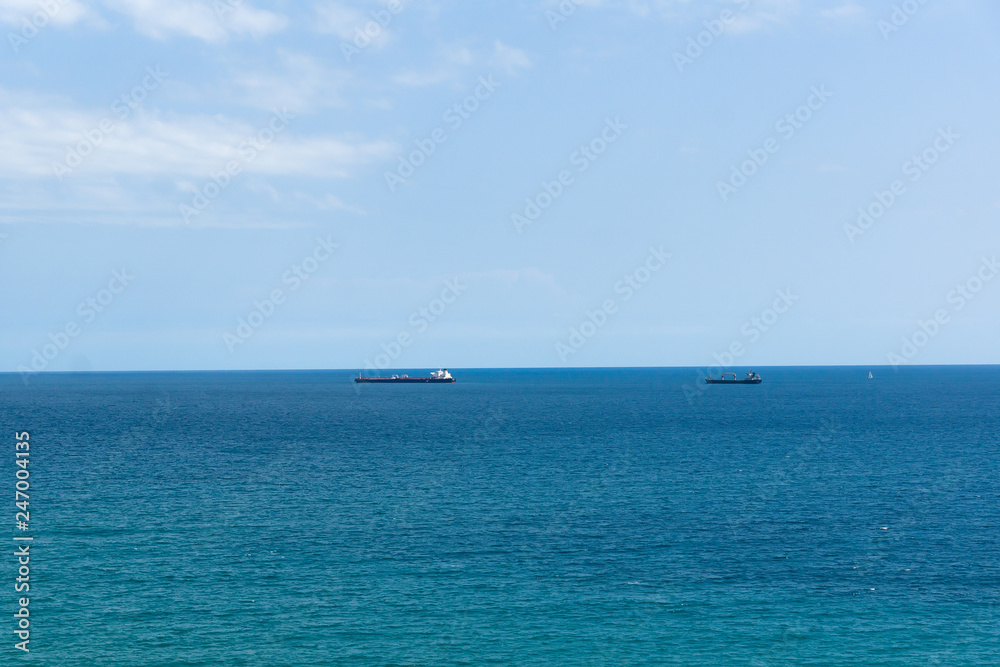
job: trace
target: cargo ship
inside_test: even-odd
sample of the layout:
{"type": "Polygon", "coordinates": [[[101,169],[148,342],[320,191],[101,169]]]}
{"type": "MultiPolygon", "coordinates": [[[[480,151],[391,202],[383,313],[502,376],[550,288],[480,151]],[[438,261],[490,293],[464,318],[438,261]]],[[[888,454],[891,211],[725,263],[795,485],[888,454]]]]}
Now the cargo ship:
{"type": "Polygon", "coordinates": [[[723,373],[720,379],[709,377],[705,379],[706,384],[760,384],[762,380],[760,375],[751,370],[742,380],[738,380],[736,374],[731,372],[723,373]],[[731,376],[731,379],[727,379],[727,376],[731,376]]]}
{"type": "Polygon", "coordinates": [[[429,376],[415,377],[410,377],[407,375],[394,375],[387,377],[376,376],[372,377],[366,377],[362,373],[353,380],[357,383],[453,383],[457,380],[446,369],[442,369],[437,371],[432,371],[429,376]]]}

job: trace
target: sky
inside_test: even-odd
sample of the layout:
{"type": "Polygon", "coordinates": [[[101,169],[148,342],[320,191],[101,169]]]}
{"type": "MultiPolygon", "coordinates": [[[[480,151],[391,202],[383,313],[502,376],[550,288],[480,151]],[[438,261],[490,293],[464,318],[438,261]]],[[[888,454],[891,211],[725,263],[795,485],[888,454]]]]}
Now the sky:
{"type": "Polygon", "coordinates": [[[1000,7],[986,0],[591,0],[282,2],[266,0],[0,0],[0,280],[3,284],[0,371],[32,372],[217,369],[415,369],[475,367],[1000,364],[999,224],[1000,7]]]}

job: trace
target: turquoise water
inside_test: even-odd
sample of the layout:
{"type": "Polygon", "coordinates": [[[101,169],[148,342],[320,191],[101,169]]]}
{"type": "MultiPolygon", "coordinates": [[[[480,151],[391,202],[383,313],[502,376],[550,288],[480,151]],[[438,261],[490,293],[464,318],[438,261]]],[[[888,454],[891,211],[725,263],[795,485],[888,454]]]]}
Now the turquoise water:
{"type": "MultiPolygon", "coordinates": [[[[17,375],[0,375],[0,421],[9,441],[2,470],[12,470],[14,429],[32,432],[32,653],[14,651],[13,621],[4,622],[3,664],[45,665],[637,665],[967,665],[1000,663],[1000,368],[886,368],[869,368],[761,369],[762,386],[712,386],[688,400],[682,389],[698,377],[693,370],[463,370],[453,386],[353,385],[350,372],[202,373],[39,375],[26,387],[17,375]]],[[[2,610],[16,610],[12,585],[3,583],[2,610]]],[[[14,582],[14,558],[0,561],[3,582],[14,582]]]]}

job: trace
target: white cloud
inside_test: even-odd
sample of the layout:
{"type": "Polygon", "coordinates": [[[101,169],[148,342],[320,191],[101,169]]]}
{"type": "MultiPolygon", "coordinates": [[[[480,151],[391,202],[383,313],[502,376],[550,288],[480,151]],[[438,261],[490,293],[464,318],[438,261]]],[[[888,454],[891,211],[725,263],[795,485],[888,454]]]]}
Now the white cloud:
{"type": "Polygon", "coordinates": [[[328,2],[314,6],[316,17],[315,29],[319,32],[334,35],[357,48],[370,49],[381,49],[393,40],[392,24],[398,12],[391,11],[384,2],[374,3],[372,11],[365,13],[355,8],[335,2],[328,2]]]}
{"type": "MultiPolygon", "coordinates": [[[[248,6],[244,0],[212,0],[201,2],[194,0],[100,0],[107,8],[133,18],[137,32],[158,39],[164,39],[175,34],[193,37],[209,42],[223,42],[232,35],[245,35],[260,37],[283,29],[289,24],[286,16],[248,6]]],[[[105,27],[106,21],[99,17],[94,7],[77,0],[0,0],[0,21],[17,27],[38,14],[44,14],[52,24],[66,26],[84,19],[97,26],[105,27]]]]}
{"type": "Polygon", "coordinates": [[[866,10],[853,2],[848,2],[837,7],[830,9],[822,9],[819,13],[822,18],[836,20],[845,20],[850,21],[863,19],[866,14],[866,10]]]}
{"type": "Polygon", "coordinates": [[[519,288],[526,288],[536,294],[559,298],[565,298],[569,296],[567,290],[559,284],[554,275],[545,272],[535,267],[520,269],[498,269],[481,272],[468,272],[463,275],[471,281],[483,281],[508,290],[519,288]]]}
{"type": "MultiPolygon", "coordinates": [[[[34,16],[40,13],[45,15],[45,21],[57,25],[64,26],[72,24],[82,19],[88,15],[88,8],[77,0],[53,0],[43,3],[38,0],[0,0],[0,22],[16,26],[22,26],[25,21],[31,21],[34,16]]],[[[36,19],[35,24],[40,23],[42,19],[36,19]]]]}
{"type": "Polygon", "coordinates": [[[228,24],[229,28],[234,32],[241,35],[248,35],[258,38],[280,31],[288,26],[290,20],[285,16],[265,10],[253,8],[244,4],[237,7],[231,16],[223,18],[224,23],[228,24]]]}
{"type": "Polygon", "coordinates": [[[133,18],[137,32],[158,39],[164,39],[173,34],[190,36],[209,42],[223,42],[232,34],[260,37],[284,29],[288,24],[288,17],[251,7],[240,0],[218,0],[211,3],[201,3],[188,0],[104,0],[108,6],[133,18]]]}
{"type": "MultiPolygon", "coordinates": [[[[674,4],[674,0],[655,0],[652,2],[648,2],[640,0],[569,0],[575,5],[580,7],[597,8],[623,8],[641,15],[645,15],[649,12],[650,4],[660,6],[674,4]]],[[[543,5],[547,8],[551,9],[553,8],[558,9],[563,0],[544,0],[543,5]]]]}
{"type": "Polygon", "coordinates": [[[252,71],[242,67],[229,77],[229,83],[221,88],[222,96],[229,103],[233,102],[260,109],[271,109],[276,106],[289,108],[295,112],[306,113],[320,108],[341,107],[345,105],[341,93],[351,76],[346,71],[329,69],[317,59],[305,54],[278,49],[277,56],[281,67],[268,71],[252,71]]]}
{"type": "Polygon", "coordinates": [[[122,122],[110,111],[102,115],[55,107],[50,100],[34,100],[30,106],[24,102],[29,96],[0,91],[0,175],[8,178],[39,177],[55,179],[54,163],[65,161],[68,148],[79,145],[88,131],[93,135],[103,117],[115,124],[112,132],[102,133],[100,143],[83,161],[79,168],[64,177],[68,180],[114,174],[203,178],[232,160],[239,160],[245,172],[272,175],[300,175],[314,177],[347,177],[357,167],[390,158],[398,153],[399,147],[394,142],[337,135],[304,136],[295,132],[294,119],[289,121],[289,128],[278,134],[273,142],[251,160],[242,158],[239,146],[267,126],[271,117],[262,114],[256,124],[240,121],[221,123],[214,117],[202,115],[164,118],[158,114],[139,111],[122,122]]]}
{"type": "Polygon", "coordinates": [[[360,206],[345,203],[340,197],[332,194],[328,194],[324,197],[318,199],[307,194],[301,193],[296,193],[296,197],[312,204],[317,210],[332,211],[345,211],[358,216],[364,216],[368,214],[366,210],[360,206]]]}
{"type": "Polygon", "coordinates": [[[490,64],[493,68],[501,70],[509,74],[514,74],[518,68],[529,68],[533,66],[532,62],[525,52],[517,48],[504,45],[501,41],[497,40],[495,44],[493,56],[490,60],[490,64]]]}
{"type": "Polygon", "coordinates": [[[394,76],[392,82],[409,87],[418,87],[434,85],[453,79],[454,73],[445,69],[440,69],[435,71],[427,72],[407,71],[394,76]]]}
{"type": "Polygon", "coordinates": [[[471,51],[465,47],[458,46],[440,49],[442,64],[435,69],[426,71],[408,70],[394,76],[392,81],[403,86],[416,87],[435,85],[449,81],[458,82],[461,77],[462,70],[477,61],[471,51]]]}
{"type": "Polygon", "coordinates": [[[353,38],[356,29],[361,28],[366,21],[366,16],[356,9],[336,3],[331,2],[315,6],[317,18],[315,28],[320,32],[335,35],[345,40],[353,38]]]}
{"type": "MultiPolygon", "coordinates": [[[[717,17],[724,8],[731,11],[735,18],[727,27],[727,31],[738,33],[751,32],[784,24],[799,11],[799,0],[720,0],[697,2],[686,0],[571,0],[578,9],[585,8],[626,12],[643,19],[653,16],[683,25],[687,23],[700,26],[704,19],[717,17]]],[[[548,11],[557,11],[561,0],[542,0],[542,6],[548,11]]]]}
{"type": "Polygon", "coordinates": [[[726,29],[733,33],[746,33],[769,28],[779,25],[786,24],[788,20],[799,12],[799,0],[751,0],[746,11],[734,11],[735,19],[726,29]]]}
{"type": "Polygon", "coordinates": [[[496,39],[491,55],[480,52],[475,52],[463,46],[455,46],[439,49],[437,58],[440,62],[436,67],[423,70],[412,69],[403,71],[393,76],[392,81],[397,84],[408,87],[419,87],[436,85],[444,83],[461,84],[468,69],[473,66],[486,67],[494,72],[501,71],[511,76],[519,69],[534,67],[533,63],[525,52],[517,48],[506,45],[496,39]]]}

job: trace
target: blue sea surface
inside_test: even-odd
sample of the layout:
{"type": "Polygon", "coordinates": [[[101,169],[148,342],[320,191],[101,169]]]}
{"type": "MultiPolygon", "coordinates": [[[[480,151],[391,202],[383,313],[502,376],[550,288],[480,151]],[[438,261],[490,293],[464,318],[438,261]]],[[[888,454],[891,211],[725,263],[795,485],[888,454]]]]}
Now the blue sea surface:
{"type": "MultiPolygon", "coordinates": [[[[760,386],[704,386],[692,369],[454,370],[455,385],[354,385],[348,371],[215,373],[39,374],[26,385],[17,374],[0,376],[0,422],[5,436],[0,496],[13,500],[14,430],[31,432],[31,654],[14,650],[15,558],[0,559],[1,663],[40,665],[1000,665],[1000,367],[840,368],[758,368],[765,381],[760,386]]],[[[15,507],[7,504],[12,537],[15,507]]]]}

